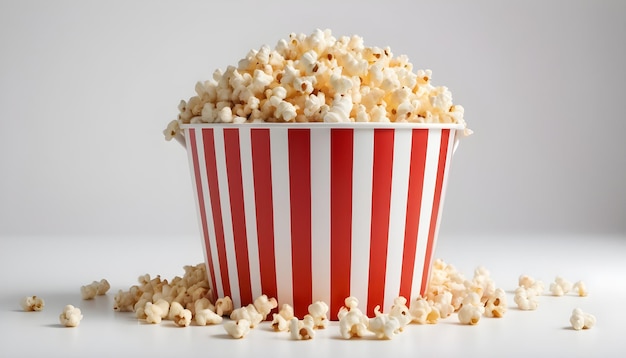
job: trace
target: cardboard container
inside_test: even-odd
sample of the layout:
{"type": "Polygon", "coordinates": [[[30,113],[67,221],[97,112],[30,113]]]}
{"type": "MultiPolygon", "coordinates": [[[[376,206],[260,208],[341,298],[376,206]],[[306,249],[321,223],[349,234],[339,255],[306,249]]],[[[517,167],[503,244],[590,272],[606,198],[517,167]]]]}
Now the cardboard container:
{"type": "Polygon", "coordinates": [[[210,284],[214,298],[230,296],[237,307],[251,303],[261,294],[276,298],[280,305],[287,303],[293,305],[296,317],[303,318],[310,303],[321,300],[330,306],[329,316],[333,321],[347,296],[356,296],[361,309],[371,317],[377,304],[386,312],[398,295],[410,300],[425,292],[439,227],[451,157],[458,141],[457,133],[463,129],[460,125],[371,123],[329,124],[325,123],[267,124],[200,124],[181,125],[185,138],[210,284]]]}

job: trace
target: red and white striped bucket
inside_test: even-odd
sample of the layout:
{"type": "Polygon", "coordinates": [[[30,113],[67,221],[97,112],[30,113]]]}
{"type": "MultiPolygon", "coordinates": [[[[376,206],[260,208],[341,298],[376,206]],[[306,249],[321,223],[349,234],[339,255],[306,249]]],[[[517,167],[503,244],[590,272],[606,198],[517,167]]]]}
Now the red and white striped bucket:
{"type": "Polygon", "coordinates": [[[230,295],[236,307],[250,303],[262,293],[293,306],[296,316],[303,318],[310,303],[320,300],[328,303],[333,321],[346,296],[355,296],[370,317],[377,304],[387,311],[396,297],[402,295],[409,300],[425,292],[438,231],[451,156],[457,140],[459,125],[366,123],[338,124],[309,123],[297,124],[269,124],[197,124],[183,125],[204,246],[208,275],[214,298],[230,295]]]}

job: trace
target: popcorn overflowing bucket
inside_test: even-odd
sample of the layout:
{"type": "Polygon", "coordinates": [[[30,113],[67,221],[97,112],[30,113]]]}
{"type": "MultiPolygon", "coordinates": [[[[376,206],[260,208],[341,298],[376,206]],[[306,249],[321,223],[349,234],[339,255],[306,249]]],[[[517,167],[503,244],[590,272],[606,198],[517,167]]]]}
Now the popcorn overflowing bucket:
{"type": "Polygon", "coordinates": [[[277,298],[278,304],[291,303],[298,318],[307,314],[308,305],[319,300],[329,303],[330,317],[333,321],[347,296],[358,297],[360,307],[371,317],[377,304],[386,312],[396,297],[403,296],[410,300],[425,293],[438,232],[451,157],[463,126],[458,124],[351,123],[347,124],[308,123],[288,124],[267,123],[263,124],[182,124],[188,154],[208,273],[214,299],[230,295],[235,306],[247,305],[262,294],[277,298]]]}

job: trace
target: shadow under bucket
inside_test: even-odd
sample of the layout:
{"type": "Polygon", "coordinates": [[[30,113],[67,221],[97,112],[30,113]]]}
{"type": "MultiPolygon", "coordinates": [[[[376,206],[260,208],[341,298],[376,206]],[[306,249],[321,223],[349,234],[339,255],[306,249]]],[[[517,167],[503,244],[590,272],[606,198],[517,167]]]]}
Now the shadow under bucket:
{"type": "Polygon", "coordinates": [[[462,126],[455,124],[356,123],[344,124],[310,123],[286,124],[182,124],[191,171],[209,280],[215,298],[230,296],[236,308],[251,303],[262,294],[276,298],[279,304],[290,304],[299,319],[308,313],[308,305],[319,300],[329,303],[331,320],[336,320],[338,311],[347,296],[356,297],[365,313],[371,317],[377,304],[387,312],[396,297],[403,296],[409,300],[425,293],[438,232],[450,163],[462,126]]]}

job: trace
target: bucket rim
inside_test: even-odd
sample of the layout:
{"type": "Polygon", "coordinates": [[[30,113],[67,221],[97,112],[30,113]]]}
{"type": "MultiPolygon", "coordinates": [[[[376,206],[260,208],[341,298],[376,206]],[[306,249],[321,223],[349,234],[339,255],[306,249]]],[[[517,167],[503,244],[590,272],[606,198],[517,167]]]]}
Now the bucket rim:
{"type": "Polygon", "coordinates": [[[388,129],[442,129],[465,130],[465,125],[458,123],[427,123],[405,122],[400,123],[392,122],[337,122],[333,123],[325,122],[313,122],[281,123],[266,122],[262,123],[244,123],[240,124],[228,123],[204,123],[180,124],[180,129],[228,128],[294,128],[317,129],[338,128],[361,129],[377,129],[381,128],[388,129]]]}

